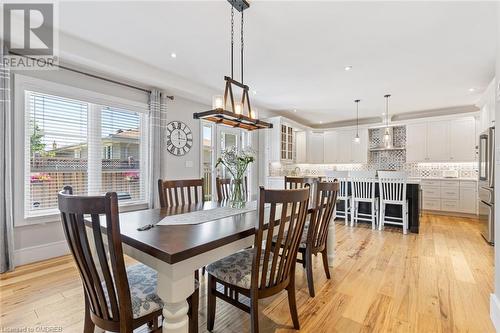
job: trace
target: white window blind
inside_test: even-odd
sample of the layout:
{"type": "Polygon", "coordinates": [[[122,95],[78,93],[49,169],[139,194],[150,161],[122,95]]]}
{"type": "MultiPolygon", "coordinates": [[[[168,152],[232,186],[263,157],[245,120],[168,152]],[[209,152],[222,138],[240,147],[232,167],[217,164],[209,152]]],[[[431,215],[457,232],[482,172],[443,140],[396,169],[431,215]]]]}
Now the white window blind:
{"type": "Polygon", "coordinates": [[[146,203],[145,163],[147,154],[145,140],[147,122],[144,114],[116,108],[25,90],[26,123],[25,154],[25,217],[53,214],[57,212],[57,193],[66,185],[72,185],[75,194],[100,194],[110,191],[117,192],[120,204],[127,203],[146,203]]]}

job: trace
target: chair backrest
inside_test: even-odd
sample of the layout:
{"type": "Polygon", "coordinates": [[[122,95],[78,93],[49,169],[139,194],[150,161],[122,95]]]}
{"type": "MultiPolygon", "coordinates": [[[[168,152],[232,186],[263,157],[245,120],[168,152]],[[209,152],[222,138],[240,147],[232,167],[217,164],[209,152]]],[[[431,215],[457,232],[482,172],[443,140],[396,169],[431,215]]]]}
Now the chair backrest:
{"type": "Polygon", "coordinates": [[[300,189],[305,187],[308,186],[312,188],[314,183],[318,182],[318,178],[310,177],[289,177],[285,176],[285,189],[300,189]]]}
{"type": "Polygon", "coordinates": [[[353,198],[358,199],[371,199],[375,198],[375,192],[376,186],[375,188],[376,180],[376,171],[351,171],[350,174],[351,183],[351,187],[353,198]]]}
{"type": "Polygon", "coordinates": [[[200,203],[204,201],[204,184],[203,179],[175,180],[168,180],[164,181],[159,178],[158,183],[160,206],[163,208],[195,204],[200,203]]]}
{"type": "Polygon", "coordinates": [[[118,328],[123,332],[132,332],[132,322],[133,316],[130,292],[123,255],[119,221],[118,201],[116,192],[108,193],[104,196],[80,196],[72,195],[73,191],[70,186],[66,186],[58,195],[58,206],[60,211],[63,228],[69,247],[76,263],[83,283],[86,303],[93,315],[102,321],[99,326],[104,329],[114,329],[118,328]],[[99,214],[104,216],[106,224],[107,246],[103,241],[99,214]],[[90,220],[93,238],[87,236],[84,218],[86,214],[90,215],[90,220]]]}
{"type": "Polygon", "coordinates": [[[255,237],[255,247],[252,271],[251,289],[263,296],[269,296],[287,287],[295,272],[295,262],[307,215],[310,193],[309,188],[289,190],[266,190],[260,186],[258,210],[258,224],[255,237]],[[273,236],[276,236],[273,244],[273,236]],[[259,268],[262,261],[262,269],[259,268]],[[265,230],[267,232],[264,239],[265,230]]]}
{"type": "Polygon", "coordinates": [[[378,171],[379,189],[381,200],[387,202],[402,203],[406,201],[407,180],[407,176],[406,172],[386,171],[378,171]]]}
{"type": "Polygon", "coordinates": [[[308,231],[307,246],[311,246],[312,252],[315,253],[324,250],[326,246],[329,225],[332,219],[340,186],[340,182],[319,182],[317,185],[314,206],[315,211],[310,221],[308,231]]]}
{"type": "Polygon", "coordinates": [[[339,185],[338,198],[343,198],[341,199],[348,197],[349,171],[338,171],[329,170],[325,171],[325,181],[329,182],[338,181],[339,185]]]}
{"type": "MultiPolygon", "coordinates": [[[[232,190],[231,185],[231,179],[229,178],[225,179],[217,177],[216,181],[217,200],[222,201],[230,199],[231,197],[232,190]]],[[[248,197],[248,183],[246,175],[244,178],[243,187],[245,197],[248,197]]]]}

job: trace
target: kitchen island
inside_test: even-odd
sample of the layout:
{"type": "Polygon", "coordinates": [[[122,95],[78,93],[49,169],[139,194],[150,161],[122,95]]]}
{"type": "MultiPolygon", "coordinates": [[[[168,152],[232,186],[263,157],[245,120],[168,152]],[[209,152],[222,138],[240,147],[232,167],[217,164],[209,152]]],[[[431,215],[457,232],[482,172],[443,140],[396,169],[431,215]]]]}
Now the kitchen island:
{"type": "MultiPolygon", "coordinates": [[[[420,179],[413,179],[409,178],[407,182],[407,189],[408,211],[409,217],[408,226],[411,233],[419,233],[419,220],[421,208],[421,194],[420,179]]],[[[272,177],[268,177],[268,188],[284,188],[284,176],[274,176],[272,177]]],[[[392,216],[401,217],[402,212],[400,206],[388,205],[386,211],[387,216],[392,216]]],[[[370,203],[359,203],[359,213],[367,213],[370,209],[370,203]]],[[[344,209],[344,202],[340,200],[337,204],[337,209],[343,211],[344,209]]],[[[318,180],[324,176],[318,175],[308,175],[307,178],[318,178],[318,180]]],[[[378,183],[376,183],[376,196],[380,197],[378,183]]],[[[349,194],[350,192],[350,183],[349,185],[349,194]]],[[[358,223],[364,223],[362,220],[358,223]]],[[[299,176],[301,178],[307,176],[299,176]]]]}

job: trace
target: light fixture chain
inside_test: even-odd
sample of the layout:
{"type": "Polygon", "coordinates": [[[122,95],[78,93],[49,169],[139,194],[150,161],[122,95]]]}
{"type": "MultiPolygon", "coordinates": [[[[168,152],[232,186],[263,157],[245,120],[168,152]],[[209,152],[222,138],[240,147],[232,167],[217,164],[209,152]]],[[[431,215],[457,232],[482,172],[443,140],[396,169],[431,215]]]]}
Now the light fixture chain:
{"type": "Polygon", "coordinates": [[[231,78],[235,77],[234,76],[234,66],[233,62],[234,58],[234,8],[235,7],[231,6],[231,78]]]}
{"type": "Polygon", "coordinates": [[[242,11],[241,14],[241,83],[244,84],[244,11],[242,11]]]}

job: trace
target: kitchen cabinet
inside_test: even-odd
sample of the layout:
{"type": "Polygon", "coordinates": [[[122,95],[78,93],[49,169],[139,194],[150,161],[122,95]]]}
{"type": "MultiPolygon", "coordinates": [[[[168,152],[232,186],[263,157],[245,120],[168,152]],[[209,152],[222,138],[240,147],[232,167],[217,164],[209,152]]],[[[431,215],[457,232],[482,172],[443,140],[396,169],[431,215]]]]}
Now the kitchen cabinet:
{"type": "Polygon", "coordinates": [[[326,131],[328,132],[324,132],[324,163],[331,164],[337,163],[338,161],[338,156],[339,156],[337,147],[338,141],[338,133],[335,131],[326,131]]]}
{"type": "Polygon", "coordinates": [[[353,140],[356,135],[356,130],[352,130],[351,147],[351,163],[368,163],[368,129],[361,129],[357,132],[359,132],[360,142],[355,144],[353,140]]]}
{"type": "Polygon", "coordinates": [[[441,211],[449,213],[455,213],[476,214],[477,198],[477,182],[473,180],[432,180],[424,179],[421,182],[423,200],[422,207],[425,210],[441,211]]]}
{"type": "Polygon", "coordinates": [[[337,163],[351,163],[352,159],[352,146],[351,144],[354,137],[352,134],[352,131],[346,130],[342,130],[338,132],[338,139],[336,147],[337,149],[337,163]]]}
{"type": "Polygon", "coordinates": [[[427,157],[426,155],[428,161],[443,161],[449,158],[449,121],[438,121],[434,122],[427,122],[427,139],[426,143],[427,153],[427,157]]]}
{"type": "Polygon", "coordinates": [[[425,161],[427,157],[426,154],[426,146],[427,142],[426,131],[427,126],[426,123],[418,123],[416,124],[408,124],[406,127],[406,134],[407,138],[406,145],[406,158],[407,162],[416,162],[425,161]]]}
{"type": "Polygon", "coordinates": [[[450,142],[450,151],[449,155],[451,160],[456,161],[474,161],[476,158],[476,145],[475,120],[472,116],[467,118],[459,119],[451,121],[449,130],[450,142]]]}
{"type": "Polygon", "coordinates": [[[309,132],[308,149],[308,163],[324,163],[324,132],[309,132]]]}
{"type": "Polygon", "coordinates": [[[298,163],[307,163],[307,141],[306,132],[304,131],[297,131],[295,135],[295,139],[296,141],[295,145],[296,153],[296,158],[295,162],[298,163]]]}
{"type": "Polygon", "coordinates": [[[407,140],[406,145],[406,158],[407,162],[445,162],[449,161],[456,162],[471,162],[476,160],[476,129],[476,120],[473,116],[448,120],[430,121],[421,123],[407,124],[406,129],[407,140]]]}
{"type": "Polygon", "coordinates": [[[292,125],[294,123],[282,117],[273,117],[265,120],[273,125],[272,129],[268,129],[259,131],[259,140],[263,140],[267,162],[286,162],[290,163],[297,160],[297,153],[301,154],[300,157],[302,163],[306,162],[306,158],[304,154],[306,153],[306,139],[304,135],[297,139],[296,135],[305,131],[298,126],[292,125]],[[300,145],[300,149],[297,151],[297,145],[300,145]]]}
{"type": "Polygon", "coordinates": [[[284,189],[285,184],[284,183],[284,177],[280,176],[269,176],[271,177],[267,177],[267,181],[266,188],[269,189],[284,189]]]}

